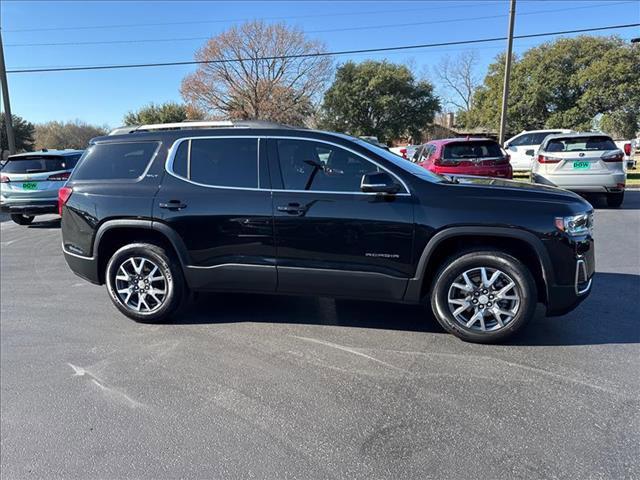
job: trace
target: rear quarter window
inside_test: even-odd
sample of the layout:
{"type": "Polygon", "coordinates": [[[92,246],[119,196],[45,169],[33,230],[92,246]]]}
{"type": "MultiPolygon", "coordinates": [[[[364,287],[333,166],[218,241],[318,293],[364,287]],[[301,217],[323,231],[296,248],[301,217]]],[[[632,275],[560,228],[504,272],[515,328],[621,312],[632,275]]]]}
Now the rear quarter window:
{"type": "Polygon", "coordinates": [[[107,143],[93,145],[86,150],[72,176],[72,180],[117,180],[136,179],[143,174],[159,146],[159,142],[124,142],[122,143],[107,143]]]}

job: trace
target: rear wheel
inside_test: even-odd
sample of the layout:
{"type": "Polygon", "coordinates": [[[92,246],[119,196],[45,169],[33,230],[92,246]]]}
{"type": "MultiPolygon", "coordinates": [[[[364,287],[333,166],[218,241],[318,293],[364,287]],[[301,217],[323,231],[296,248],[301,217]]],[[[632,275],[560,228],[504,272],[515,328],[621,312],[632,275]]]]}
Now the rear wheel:
{"type": "Polygon", "coordinates": [[[11,214],[11,217],[12,221],[20,225],[28,225],[32,223],[35,217],[36,216],[31,216],[20,214],[11,214]]]}
{"type": "Polygon", "coordinates": [[[469,252],[455,257],[438,272],[431,294],[432,309],[436,318],[445,330],[467,341],[482,343],[494,343],[505,339],[519,330],[533,317],[537,301],[537,294],[535,281],[526,266],[513,256],[497,251],[482,250],[469,252]]]}
{"type": "Polygon", "coordinates": [[[617,208],[621,206],[623,202],[624,198],[624,192],[619,192],[617,193],[608,193],[606,197],[607,201],[607,206],[611,208],[617,208]]]}
{"type": "Polygon", "coordinates": [[[116,308],[129,317],[137,321],[153,323],[164,321],[177,312],[182,305],[186,294],[186,289],[181,266],[162,248],[153,244],[141,243],[134,243],[123,247],[116,251],[108,262],[106,270],[106,284],[110,297],[116,308]]]}

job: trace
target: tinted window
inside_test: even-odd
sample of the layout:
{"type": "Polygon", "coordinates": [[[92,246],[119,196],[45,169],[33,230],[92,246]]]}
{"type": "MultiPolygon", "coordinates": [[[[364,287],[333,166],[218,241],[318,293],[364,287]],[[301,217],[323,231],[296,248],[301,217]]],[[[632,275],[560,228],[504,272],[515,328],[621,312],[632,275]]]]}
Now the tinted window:
{"type": "Polygon", "coordinates": [[[142,175],[150,161],[158,146],[158,142],[128,142],[126,143],[108,143],[93,145],[87,149],[72,176],[73,180],[99,180],[122,179],[135,179],[142,175]]]}
{"type": "Polygon", "coordinates": [[[443,152],[443,158],[453,160],[464,159],[487,158],[503,157],[503,153],[500,147],[496,142],[490,141],[469,141],[467,142],[453,143],[445,145],[443,152]]]}
{"type": "Polygon", "coordinates": [[[339,147],[323,143],[303,140],[277,140],[281,170],[285,189],[292,190],[304,190],[350,192],[359,192],[362,176],[366,173],[380,171],[376,165],[359,156],[339,147]]]}
{"type": "Polygon", "coordinates": [[[48,172],[67,170],[74,168],[80,155],[72,156],[31,156],[25,157],[9,158],[2,170],[5,173],[15,173],[20,174],[48,172]]]}
{"type": "Polygon", "coordinates": [[[173,172],[176,174],[185,178],[188,178],[188,169],[187,165],[188,157],[187,159],[189,144],[189,140],[180,143],[175,155],[173,162],[173,172]]]}
{"type": "Polygon", "coordinates": [[[545,150],[548,152],[560,152],[583,151],[615,150],[617,147],[613,141],[608,136],[589,136],[587,137],[582,137],[562,138],[550,140],[546,146],[545,150]]]}
{"type": "Polygon", "coordinates": [[[195,139],[191,141],[190,172],[190,180],[207,185],[252,188],[258,187],[258,173],[257,138],[220,138],[218,139],[195,139]]]}
{"type": "Polygon", "coordinates": [[[423,150],[426,147],[422,146],[419,146],[415,151],[411,159],[411,161],[415,163],[419,161],[421,155],[423,150]]]}
{"type": "Polygon", "coordinates": [[[559,133],[561,132],[539,132],[537,133],[530,133],[522,135],[510,142],[510,146],[533,145],[540,145],[544,140],[547,136],[559,133]]]}

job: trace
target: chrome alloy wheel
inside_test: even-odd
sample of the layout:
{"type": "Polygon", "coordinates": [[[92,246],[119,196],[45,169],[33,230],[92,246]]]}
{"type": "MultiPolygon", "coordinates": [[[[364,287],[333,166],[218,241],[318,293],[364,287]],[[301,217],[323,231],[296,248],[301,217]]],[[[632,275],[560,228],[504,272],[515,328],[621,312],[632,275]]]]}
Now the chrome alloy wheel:
{"type": "Polygon", "coordinates": [[[159,267],[152,261],[147,258],[137,257],[130,257],[120,264],[115,277],[115,288],[119,298],[123,305],[132,310],[139,313],[147,313],[154,312],[162,306],[167,296],[168,284],[166,277],[159,267]]]}
{"type": "Polygon", "coordinates": [[[480,332],[495,331],[501,329],[510,323],[517,314],[521,302],[519,290],[511,277],[502,271],[494,268],[484,267],[479,267],[465,271],[454,280],[449,289],[448,296],[448,305],[451,313],[457,322],[467,329],[480,332]]]}

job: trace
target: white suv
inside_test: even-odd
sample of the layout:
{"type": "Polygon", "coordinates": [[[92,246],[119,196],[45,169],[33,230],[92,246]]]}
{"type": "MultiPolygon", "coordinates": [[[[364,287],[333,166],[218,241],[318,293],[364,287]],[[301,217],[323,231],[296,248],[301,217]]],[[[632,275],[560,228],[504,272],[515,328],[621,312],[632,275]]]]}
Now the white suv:
{"type": "Polygon", "coordinates": [[[532,182],[560,187],[571,191],[587,193],[605,193],[608,205],[612,207],[618,207],[623,203],[626,179],[626,174],[624,168],[624,154],[609,136],[601,133],[574,133],[546,137],[539,149],[537,156],[533,163],[532,174],[532,182]]]}
{"type": "Polygon", "coordinates": [[[557,134],[571,133],[573,130],[563,129],[549,129],[545,130],[538,130],[524,131],[506,141],[504,147],[507,152],[510,156],[510,162],[514,171],[527,171],[531,170],[533,159],[537,150],[547,136],[557,134]]]}

